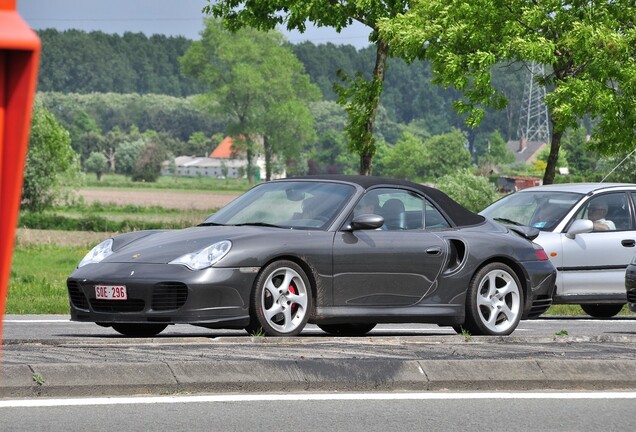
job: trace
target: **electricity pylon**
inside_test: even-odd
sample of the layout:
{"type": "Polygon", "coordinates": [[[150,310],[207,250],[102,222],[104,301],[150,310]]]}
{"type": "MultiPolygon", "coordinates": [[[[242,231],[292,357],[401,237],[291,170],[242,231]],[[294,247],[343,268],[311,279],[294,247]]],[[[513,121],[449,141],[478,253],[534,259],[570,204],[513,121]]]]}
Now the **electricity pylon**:
{"type": "Polygon", "coordinates": [[[539,85],[536,80],[537,75],[544,76],[544,66],[532,62],[526,78],[521,106],[517,135],[519,140],[525,139],[525,142],[538,141],[548,143],[550,138],[548,112],[545,100],[546,91],[544,86],[539,85]]]}

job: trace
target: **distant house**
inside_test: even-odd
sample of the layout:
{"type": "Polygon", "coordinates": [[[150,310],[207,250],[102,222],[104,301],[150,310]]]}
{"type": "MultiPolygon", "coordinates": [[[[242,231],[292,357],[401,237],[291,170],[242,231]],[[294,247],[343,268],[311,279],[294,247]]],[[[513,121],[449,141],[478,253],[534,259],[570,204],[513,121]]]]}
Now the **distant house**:
{"type": "Polygon", "coordinates": [[[506,177],[502,176],[497,179],[497,188],[500,192],[507,193],[525,189],[530,187],[539,186],[543,184],[542,179],[534,177],[506,177]]]}
{"type": "Polygon", "coordinates": [[[185,177],[194,177],[201,176],[219,178],[225,177],[230,178],[239,178],[244,176],[245,161],[234,159],[223,160],[223,159],[203,157],[180,156],[174,159],[174,168],[171,168],[171,161],[165,161],[162,165],[162,175],[173,175],[185,177]]]}
{"type": "MultiPolygon", "coordinates": [[[[202,176],[219,178],[223,177],[232,178],[241,178],[246,177],[247,162],[244,154],[233,147],[233,139],[229,136],[224,138],[210,154],[206,157],[178,156],[174,161],[174,167],[170,161],[165,161],[162,165],[162,175],[193,176],[202,176]],[[228,172],[223,173],[224,170],[228,172]]],[[[264,158],[258,155],[253,162],[254,166],[258,168],[256,175],[256,180],[264,179],[266,175],[264,158]]],[[[285,176],[285,172],[281,174],[272,175],[273,178],[281,178],[285,176]]]]}
{"type": "Polygon", "coordinates": [[[517,162],[521,162],[525,164],[532,164],[536,160],[538,155],[547,145],[545,142],[539,141],[528,141],[524,138],[517,140],[512,140],[507,142],[506,145],[510,152],[514,154],[517,162]]]}

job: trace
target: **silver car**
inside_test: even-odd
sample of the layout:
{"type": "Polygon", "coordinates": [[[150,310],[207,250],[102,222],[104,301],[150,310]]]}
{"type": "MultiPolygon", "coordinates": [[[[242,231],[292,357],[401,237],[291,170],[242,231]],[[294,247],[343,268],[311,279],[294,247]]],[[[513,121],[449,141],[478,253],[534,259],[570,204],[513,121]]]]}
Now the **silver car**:
{"type": "Polygon", "coordinates": [[[558,272],[553,304],[579,304],[587,314],[596,317],[610,317],[616,315],[626,302],[625,281],[625,272],[636,251],[636,227],[635,222],[636,184],[627,184],[584,183],[547,185],[525,189],[506,196],[487,207],[480,214],[506,225],[523,225],[538,228],[541,232],[534,241],[543,247],[558,272]]]}

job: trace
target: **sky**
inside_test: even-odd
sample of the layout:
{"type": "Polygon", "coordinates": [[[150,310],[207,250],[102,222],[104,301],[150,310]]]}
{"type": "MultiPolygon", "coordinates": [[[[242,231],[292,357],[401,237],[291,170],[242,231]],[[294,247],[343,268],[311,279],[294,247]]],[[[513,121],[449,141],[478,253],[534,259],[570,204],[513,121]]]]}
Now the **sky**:
{"type": "MultiPolygon", "coordinates": [[[[203,29],[203,17],[202,8],[209,3],[205,0],[17,0],[17,9],[21,17],[35,30],[54,28],[59,30],[76,29],[87,31],[102,31],[106,33],[142,32],[148,36],[155,34],[162,34],[170,36],[183,36],[192,40],[198,40],[203,29]]],[[[310,41],[317,45],[330,42],[339,45],[348,44],[360,49],[369,45],[368,38],[371,29],[361,24],[355,24],[338,33],[330,28],[317,28],[308,26],[305,33],[282,31],[291,43],[310,41]]]]}

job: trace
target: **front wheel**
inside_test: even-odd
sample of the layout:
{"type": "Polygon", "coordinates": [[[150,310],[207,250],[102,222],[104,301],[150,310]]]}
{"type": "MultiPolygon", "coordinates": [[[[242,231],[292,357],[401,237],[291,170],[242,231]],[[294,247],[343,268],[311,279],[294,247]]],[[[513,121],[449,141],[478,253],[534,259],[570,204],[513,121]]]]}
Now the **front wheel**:
{"type": "Polygon", "coordinates": [[[366,334],[373,329],[376,325],[375,323],[371,323],[367,324],[361,323],[363,324],[329,324],[317,325],[320,329],[329,334],[337,336],[361,336],[366,334]]]}
{"type": "Polygon", "coordinates": [[[255,288],[252,293],[250,310],[251,316],[251,327],[260,327],[267,336],[291,336],[298,335],[303,329],[308,321],[312,305],[312,300],[309,280],[300,266],[291,261],[281,260],[272,263],[265,268],[257,278],[255,288]]]}
{"type": "Polygon", "coordinates": [[[610,318],[614,316],[620,312],[623,308],[623,304],[582,304],[580,305],[584,312],[592,317],[599,318],[610,318]]]}
{"type": "Polygon", "coordinates": [[[512,269],[503,263],[491,263],[481,268],[471,280],[467,293],[466,306],[466,321],[462,327],[473,335],[509,335],[514,331],[520,320],[523,309],[523,298],[520,281],[512,269]]]}
{"type": "Polygon", "coordinates": [[[151,337],[155,336],[163,331],[167,326],[167,324],[131,324],[128,323],[124,324],[113,324],[112,327],[114,330],[123,335],[131,337],[151,337]]]}

